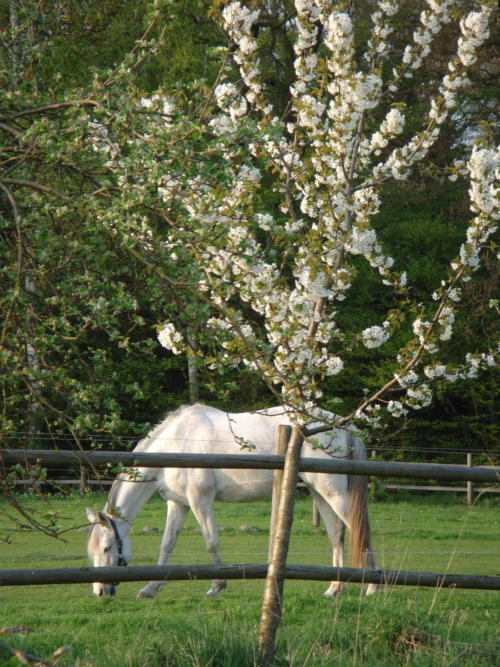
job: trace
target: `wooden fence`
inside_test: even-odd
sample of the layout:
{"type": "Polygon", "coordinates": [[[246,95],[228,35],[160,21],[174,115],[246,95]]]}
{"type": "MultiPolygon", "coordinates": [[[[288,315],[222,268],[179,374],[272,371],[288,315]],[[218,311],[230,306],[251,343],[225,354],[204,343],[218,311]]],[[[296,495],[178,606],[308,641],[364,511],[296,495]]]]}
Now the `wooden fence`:
{"type": "MultiPolygon", "coordinates": [[[[100,466],[108,464],[115,466],[131,467],[138,466],[156,468],[168,467],[185,468],[276,469],[283,469],[285,456],[272,455],[236,454],[232,455],[125,452],[50,450],[0,450],[0,462],[6,467],[18,464],[40,464],[51,468],[73,466],[100,466]]],[[[300,462],[299,471],[308,472],[339,474],[351,474],[382,477],[394,477],[496,483],[500,481],[500,467],[469,467],[460,465],[369,461],[354,461],[343,459],[323,459],[303,457],[300,462]]]]}
{"type": "MultiPolygon", "coordinates": [[[[422,492],[441,492],[466,493],[467,505],[472,505],[475,497],[479,497],[484,494],[493,494],[500,493],[500,488],[488,487],[474,487],[472,481],[467,481],[466,486],[462,486],[426,485],[400,484],[382,484],[378,485],[379,488],[389,490],[398,490],[422,492]]],[[[466,464],[468,468],[473,466],[472,453],[466,453],[466,464]]],[[[374,458],[376,455],[376,450],[371,454],[374,458]]]]}
{"type": "MultiPolygon", "coordinates": [[[[236,455],[159,454],[132,452],[96,452],[37,450],[0,450],[0,465],[4,468],[19,464],[40,464],[49,467],[119,465],[124,466],[210,468],[256,469],[283,469],[284,456],[236,455]]],[[[268,565],[244,564],[240,565],[198,566],[164,566],[97,568],[61,568],[53,570],[0,570],[0,586],[19,585],[83,583],[97,581],[106,582],[179,579],[258,579],[266,577],[268,565]]],[[[370,461],[357,462],[339,459],[301,458],[300,471],[342,474],[373,475],[381,477],[412,477],[420,479],[456,480],[493,483],[500,481],[500,467],[471,467],[456,465],[412,463],[394,463],[370,461]]],[[[332,580],[399,585],[446,587],[500,590],[500,578],[480,575],[455,575],[385,570],[371,570],[290,565],[285,568],[285,578],[328,581],[332,580]]]]}

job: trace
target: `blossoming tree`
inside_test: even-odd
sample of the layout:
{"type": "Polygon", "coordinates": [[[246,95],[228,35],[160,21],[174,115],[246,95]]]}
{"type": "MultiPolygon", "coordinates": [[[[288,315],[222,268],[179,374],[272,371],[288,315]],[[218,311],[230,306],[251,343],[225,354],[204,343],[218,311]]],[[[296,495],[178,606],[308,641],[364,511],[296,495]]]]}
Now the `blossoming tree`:
{"type": "MultiPolygon", "coordinates": [[[[209,123],[217,142],[214,150],[225,164],[224,178],[208,183],[197,178],[183,182],[183,213],[200,234],[190,248],[201,275],[198,287],[212,314],[206,324],[210,336],[221,343],[219,361],[241,363],[256,369],[303,423],[315,415],[321,400],[323,379],[342,374],[345,353],[360,344],[370,349],[384,345],[401,327],[408,327],[409,337],[394,359],[391,374],[377,391],[361,397],[356,408],[337,422],[339,426],[353,420],[375,424],[385,412],[397,417],[431,403],[434,380],[473,377],[481,367],[494,364],[492,351],[471,354],[453,366],[440,361],[440,347],[452,337],[456,306],[461,300],[461,287],[481,265],[481,251],[494,230],[498,215],[495,178],[498,173],[498,153],[485,136],[476,138],[466,162],[448,165],[451,179],[459,172],[469,179],[470,214],[465,240],[432,295],[434,307],[430,310],[414,300],[406,273],[379,240],[374,222],[383,214],[383,191],[391,181],[405,181],[428,157],[446,120],[453,116],[462,90],[470,83],[467,74],[487,36],[492,6],[487,1],[460,18],[456,53],[449,61],[445,76],[436,85],[420,129],[411,136],[404,135],[406,105],[394,102],[399,89],[423,64],[441,30],[457,12],[453,0],[430,0],[421,12],[412,37],[396,66],[388,66],[391,34],[398,20],[398,1],[380,2],[372,16],[372,34],[362,54],[354,48],[355,27],[349,14],[328,0],[297,0],[295,21],[295,80],[290,89],[290,106],[284,118],[277,118],[260,77],[258,45],[253,28],[260,13],[234,1],[223,10],[225,26],[233,42],[233,54],[242,78],[239,85],[223,80],[214,90],[219,112],[209,123]],[[355,275],[353,256],[363,256],[399,302],[383,319],[362,330],[346,331],[338,320],[355,275]],[[272,188],[275,208],[261,195],[272,188]]],[[[166,323],[159,336],[161,344],[177,353],[187,350],[186,341],[171,321],[166,323]]],[[[167,200],[180,185],[178,180],[161,192],[167,200]]]]}
{"type": "MultiPolygon", "coordinates": [[[[398,417],[432,402],[434,380],[473,377],[481,367],[495,364],[492,351],[470,354],[452,366],[439,360],[443,343],[451,338],[462,286],[481,265],[481,252],[496,227],[498,216],[498,150],[490,144],[486,135],[476,138],[464,163],[448,165],[451,179],[460,171],[469,181],[470,214],[465,239],[432,295],[432,309],[415,301],[405,272],[379,240],[374,222],[383,214],[383,191],[391,181],[405,181],[427,160],[446,120],[452,119],[480,47],[488,37],[492,3],[483,2],[459,18],[456,51],[428,101],[421,126],[409,136],[404,132],[407,110],[404,103],[396,103],[401,86],[421,68],[444,26],[457,16],[458,4],[452,0],[428,0],[420,13],[412,37],[395,66],[390,42],[400,4],[395,0],[380,0],[371,16],[372,32],[361,53],[355,47],[356,26],[342,4],[328,0],[296,0],[294,81],[290,89],[290,105],[283,117],[277,117],[261,79],[256,31],[260,13],[234,1],[222,11],[241,79],[238,85],[223,79],[214,91],[219,113],[209,123],[226,166],[224,179],[208,184],[192,183],[183,188],[187,218],[203,229],[203,241],[192,246],[194,260],[202,274],[198,287],[212,313],[205,326],[221,347],[219,361],[242,363],[254,368],[294,413],[297,424],[306,424],[321,415],[322,382],[330,375],[342,380],[346,352],[359,344],[371,349],[385,345],[400,327],[408,327],[408,338],[393,360],[390,374],[376,391],[360,397],[357,407],[334,423],[338,428],[353,421],[375,425],[384,413],[398,417]],[[339,314],[349,296],[355,273],[354,256],[362,256],[393,294],[398,306],[363,330],[346,330],[339,322],[339,314]],[[275,209],[261,193],[272,188],[275,209]]],[[[270,566],[269,599],[263,603],[269,621],[262,630],[260,644],[271,661],[279,607],[271,598],[279,587],[280,567],[273,561],[270,566]]],[[[186,349],[186,340],[170,321],[159,334],[160,343],[176,353],[186,349]]],[[[301,449],[298,435],[293,446],[301,449]]],[[[280,557],[286,557],[286,543],[280,557]]]]}

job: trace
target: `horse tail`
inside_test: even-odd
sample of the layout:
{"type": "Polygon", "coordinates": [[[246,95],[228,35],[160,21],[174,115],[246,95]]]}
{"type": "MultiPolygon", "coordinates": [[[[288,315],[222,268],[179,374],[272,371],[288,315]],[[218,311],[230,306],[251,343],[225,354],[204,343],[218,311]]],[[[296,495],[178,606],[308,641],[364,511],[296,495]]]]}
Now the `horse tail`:
{"type": "MultiPolygon", "coordinates": [[[[349,510],[350,542],[350,548],[351,566],[359,568],[375,568],[375,563],[372,549],[368,508],[368,477],[363,475],[349,475],[348,482],[349,510]]],[[[354,461],[366,460],[366,454],[364,446],[360,439],[348,431],[350,458],[354,461]]]]}

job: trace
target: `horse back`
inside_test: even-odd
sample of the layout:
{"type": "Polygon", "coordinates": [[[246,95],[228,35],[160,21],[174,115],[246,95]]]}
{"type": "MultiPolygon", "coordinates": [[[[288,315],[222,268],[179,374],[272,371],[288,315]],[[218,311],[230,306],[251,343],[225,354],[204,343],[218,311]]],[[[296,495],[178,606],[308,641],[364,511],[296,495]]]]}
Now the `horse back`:
{"type": "Polygon", "coordinates": [[[243,451],[258,453],[272,453],[274,445],[274,430],[281,418],[285,424],[288,421],[281,408],[257,412],[237,413],[229,413],[207,406],[197,404],[190,406],[185,406],[170,414],[149,433],[147,437],[138,444],[135,451],[147,452],[204,453],[239,453],[243,451]]]}

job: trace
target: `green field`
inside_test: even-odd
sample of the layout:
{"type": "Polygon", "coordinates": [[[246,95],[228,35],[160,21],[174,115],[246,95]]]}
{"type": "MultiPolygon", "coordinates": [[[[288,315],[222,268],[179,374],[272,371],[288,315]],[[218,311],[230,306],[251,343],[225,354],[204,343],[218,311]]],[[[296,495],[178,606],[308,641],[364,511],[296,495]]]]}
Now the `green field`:
{"type": "MultiPolygon", "coordinates": [[[[0,626],[25,626],[34,632],[3,634],[0,642],[46,659],[63,645],[70,648],[57,664],[83,667],[136,666],[225,666],[243,667],[258,664],[256,637],[264,582],[231,582],[218,601],[203,598],[209,582],[170,582],[156,600],[136,600],[141,583],[121,583],[116,598],[94,599],[89,585],[5,587],[0,591],[0,626]]],[[[350,584],[343,595],[332,601],[321,596],[328,584],[315,582],[288,582],[285,586],[284,620],[279,635],[277,664],[294,666],[345,665],[499,665],[500,596],[498,592],[392,587],[366,599],[360,585],[350,584]]],[[[395,497],[371,503],[372,528],[380,568],[473,574],[499,574],[500,513],[493,500],[467,507],[461,499],[434,497],[399,500],[395,497]]],[[[66,543],[55,540],[10,520],[2,510],[14,514],[6,503],[0,504],[0,568],[72,567],[85,564],[86,529],[77,528],[65,534],[66,543]]],[[[269,503],[217,506],[225,562],[262,562],[266,561],[269,503]]],[[[330,565],[329,545],[323,531],[311,527],[311,499],[301,495],[297,503],[289,562],[330,565]]],[[[82,499],[78,496],[45,498],[23,497],[22,502],[39,516],[64,527],[83,525],[85,504],[100,509],[105,496],[95,494],[82,499]]],[[[164,522],[165,505],[156,497],[140,512],[133,529],[134,565],[155,563],[164,522]]],[[[177,547],[173,563],[209,563],[195,520],[191,515],[177,547]]],[[[18,665],[20,661],[5,650],[0,650],[0,665],[18,665]]]]}

